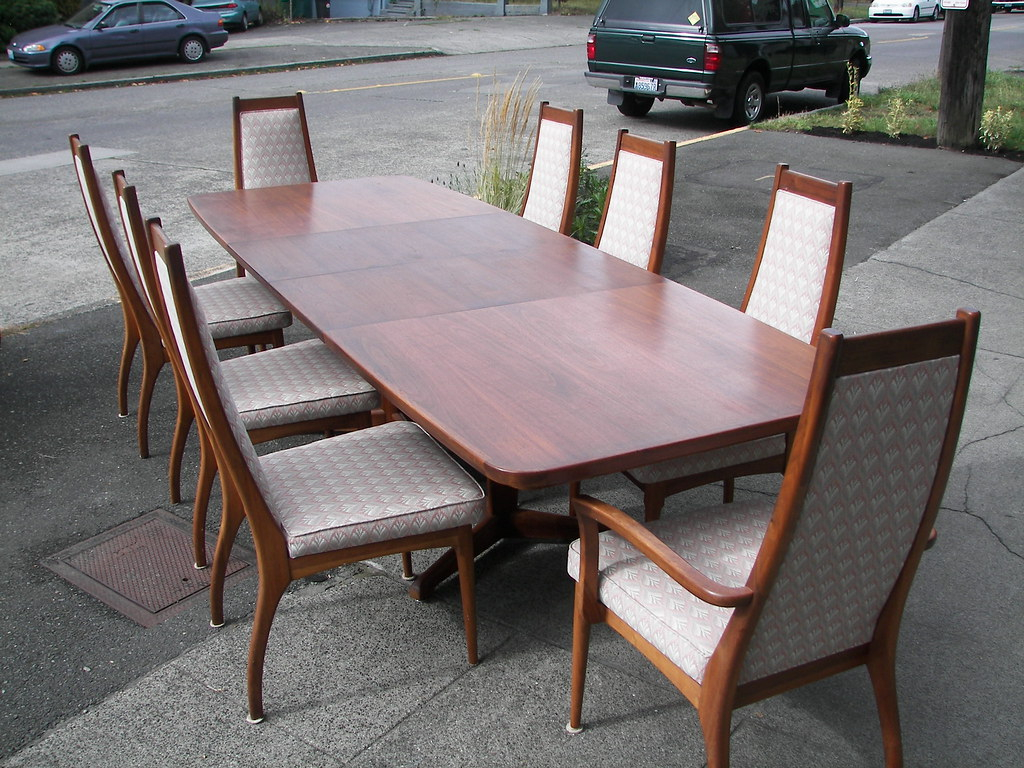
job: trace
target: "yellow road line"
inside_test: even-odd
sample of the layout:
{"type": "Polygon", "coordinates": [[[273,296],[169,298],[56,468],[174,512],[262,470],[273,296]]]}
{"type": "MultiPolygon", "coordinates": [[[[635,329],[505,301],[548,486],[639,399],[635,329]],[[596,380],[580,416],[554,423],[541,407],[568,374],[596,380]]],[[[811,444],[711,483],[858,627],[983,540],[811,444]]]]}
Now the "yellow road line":
{"type": "MultiPolygon", "coordinates": [[[[684,141],[679,141],[675,142],[677,147],[683,147],[711,140],[722,137],[733,135],[750,129],[748,125],[740,127],[707,135],[684,141]]],[[[588,167],[592,170],[595,170],[607,167],[613,164],[613,160],[609,160],[604,162],[593,164],[588,167]]]]}
{"type": "Polygon", "coordinates": [[[430,79],[392,83],[385,83],[363,86],[334,89],[319,91],[303,91],[303,93],[328,94],[366,90],[418,85],[476,79],[484,77],[484,75],[479,73],[470,74],[472,75],[430,79]]]}

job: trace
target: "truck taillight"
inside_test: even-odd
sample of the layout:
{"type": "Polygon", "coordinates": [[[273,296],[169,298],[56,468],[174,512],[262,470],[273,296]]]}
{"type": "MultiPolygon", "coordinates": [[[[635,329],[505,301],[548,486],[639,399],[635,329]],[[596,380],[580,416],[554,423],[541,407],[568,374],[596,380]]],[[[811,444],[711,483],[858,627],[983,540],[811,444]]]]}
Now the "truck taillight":
{"type": "Polygon", "coordinates": [[[587,40],[587,60],[596,60],[596,38],[594,34],[589,34],[587,40]]]}
{"type": "Polygon", "coordinates": [[[720,47],[716,44],[712,43],[706,43],[705,47],[704,66],[704,70],[710,72],[714,72],[718,70],[721,59],[720,47]]]}

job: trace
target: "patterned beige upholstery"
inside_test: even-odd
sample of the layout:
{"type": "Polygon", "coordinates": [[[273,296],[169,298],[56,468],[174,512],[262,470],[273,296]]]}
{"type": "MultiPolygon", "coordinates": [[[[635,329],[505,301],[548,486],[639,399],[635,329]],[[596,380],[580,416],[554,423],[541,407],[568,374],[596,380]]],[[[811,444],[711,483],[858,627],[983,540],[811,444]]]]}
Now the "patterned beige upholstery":
{"type": "Polygon", "coordinates": [[[310,182],[310,178],[300,114],[297,109],[277,109],[243,112],[240,116],[242,171],[242,187],[249,188],[303,183],[310,182]]]}
{"type": "Polygon", "coordinates": [[[745,309],[745,313],[810,344],[813,335],[832,243],[833,225],[836,211],[834,206],[780,189],[776,194],[774,209],[756,281],[745,309]]]}
{"type": "MultiPolygon", "coordinates": [[[[598,597],[600,601],[632,627],[696,681],[702,680],[707,663],[725,629],[734,609],[709,605],[691,594],[640,553],[627,541],[613,532],[603,532],[600,537],[598,597]]],[[[692,514],[648,523],[649,529],[704,574],[724,585],[739,586],[745,584],[764,537],[773,508],[771,501],[737,503],[707,508],[692,514]]],[[[575,580],[579,578],[579,540],[569,547],[568,572],[575,580]]]]}
{"type": "Polygon", "coordinates": [[[740,681],[754,679],[869,642],[880,611],[906,558],[932,486],[949,417],[960,358],[952,357],[841,378],[837,381],[811,485],[793,538],[748,650],[740,681]]]}
{"type": "Polygon", "coordinates": [[[294,557],[473,524],[481,521],[484,509],[482,488],[420,428],[411,422],[399,421],[268,455],[260,459],[266,483],[265,492],[272,500],[272,511],[286,535],[289,554],[294,557]]]}
{"type": "MultiPolygon", "coordinates": [[[[484,494],[480,486],[420,428],[410,422],[394,422],[259,457],[248,435],[244,419],[235,405],[225,365],[219,359],[211,335],[203,333],[205,359],[198,363],[209,367],[237,446],[269,509],[285,536],[290,556],[295,557],[477,523],[484,517],[484,494]]],[[[176,340],[194,390],[198,391],[196,371],[184,344],[176,312],[171,312],[176,340]]],[[[155,260],[165,296],[172,296],[166,267],[160,257],[155,260]]],[[[196,318],[201,328],[206,326],[202,307],[195,303],[196,318]]]]}
{"type": "Polygon", "coordinates": [[[571,126],[563,123],[541,119],[529,190],[525,207],[522,214],[524,218],[556,231],[560,230],[572,163],[573,130],[571,126]]]}
{"type": "Polygon", "coordinates": [[[376,390],[339,356],[318,340],[309,340],[251,355],[232,358],[222,362],[223,379],[247,430],[321,419],[353,413],[367,412],[380,406],[380,398],[376,390]]]}
{"type": "Polygon", "coordinates": [[[660,199],[663,164],[657,160],[622,150],[618,155],[616,173],[613,188],[609,190],[609,199],[601,238],[597,246],[603,251],[642,268],[647,268],[654,238],[660,199]]]}
{"type": "Polygon", "coordinates": [[[645,484],[658,482],[680,477],[697,475],[726,466],[735,466],[778,455],[786,451],[786,441],[783,435],[766,438],[707,451],[630,470],[625,473],[637,483],[645,484]]]}
{"type": "MultiPolygon", "coordinates": [[[[210,330],[216,340],[286,328],[292,324],[292,317],[289,311],[259,283],[251,277],[235,277],[194,287],[196,295],[210,323],[210,330]]],[[[121,198],[119,202],[121,219],[124,227],[131,257],[129,271],[139,286],[150,316],[154,316],[154,299],[144,288],[141,257],[136,246],[136,234],[132,230],[132,219],[125,200],[121,198]]]]}

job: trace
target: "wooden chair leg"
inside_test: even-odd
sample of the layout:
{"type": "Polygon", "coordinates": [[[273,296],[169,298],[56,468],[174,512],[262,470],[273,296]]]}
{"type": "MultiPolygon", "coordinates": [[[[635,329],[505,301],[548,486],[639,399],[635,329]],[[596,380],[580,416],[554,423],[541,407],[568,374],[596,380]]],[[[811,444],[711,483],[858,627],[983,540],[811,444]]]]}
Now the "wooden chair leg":
{"type": "Polygon", "coordinates": [[[573,634],[571,680],[570,719],[565,729],[571,733],[577,733],[582,730],[581,717],[588,657],[591,624],[586,615],[584,603],[585,599],[582,588],[577,583],[574,603],[573,622],[573,634]]]}
{"type": "Polygon", "coordinates": [[[181,503],[181,487],[180,480],[183,457],[187,440],[191,425],[194,420],[194,415],[187,391],[183,387],[180,381],[175,376],[175,385],[177,401],[177,413],[170,451],[168,469],[169,491],[171,503],[181,503]]]}
{"type": "Polygon", "coordinates": [[[124,337],[117,382],[118,408],[119,416],[125,418],[128,414],[128,387],[131,369],[135,353],[141,340],[137,328],[131,318],[125,313],[124,322],[124,337]]]}
{"type": "Polygon", "coordinates": [[[723,481],[723,503],[731,503],[734,501],[735,483],[733,478],[729,478],[723,481]]]}
{"type": "Polygon", "coordinates": [[[886,768],[902,768],[903,764],[901,729],[898,707],[894,655],[887,653],[871,653],[867,665],[876,700],[882,732],[886,768]]]}
{"type": "Polygon", "coordinates": [[[658,520],[665,504],[666,496],[664,489],[658,485],[653,485],[644,488],[644,498],[645,520],[648,522],[658,520]]]}
{"type": "Polygon", "coordinates": [[[244,517],[244,511],[238,497],[222,479],[222,490],[223,502],[221,522],[210,575],[210,589],[211,627],[220,627],[224,625],[223,599],[226,570],[232,547],[239,527],[244,517]]]}
{"type": "Polygon", "coordinates": [[[247,718],[250,723],[259,723],[264,719],[263,696],[263,675],[266,651],[272,623],[277,607],[289,581],[286,577],[276,572],[265,573],[261,572],[259,577],[260,583],[250,645],[248,667],[248,691],[249,713],[247,718]]]}
{"type": "Polygon", "coordinates": [[[154,389],[157,378],[166,360],[162,347],[158,350],[153,350],[151,346],[143,345],[143,374],[139,397],[138,414],[138,437],[140,456],[149,459],[148,427],[150,408],[154,389]]]}
{"type": "Polygon", "coordinates": [[[475,572],[473,535],[471,526],[463,526],[457,533],[455,548],[458,566],[458,574],[467,647],[467,655],[469,664],[476,665],[478,661],[477,627],[475,601],[475,572]]]}
{"type": "MultiPolygon", "coordinates": [[[[204,569],[208,564],[206,553],[206,525],[208,506],[212,490],[213,482],[217,472],[216,458],[212,446],[204,433],[200,430],[200,465],[193,511],[193,541],[195,568],[204,569]]],[[[228,553],[230,556],[230,542],[228,553]]]]}
{"type": "Polygon", "coordinates": [[[412,556],[410,552],[402,552],[401,554],[402,572],[402,578],[407,581],[411,581],[415,578],[415,574],[413,570],[412,556]]]}
{"type": "Polygon", "coordinates": [[[731,706],[725,706],[712,701],[708,706],[699,708],[699,716],[704,736],[707,762],[707,768],[729,768],[730,750],[731,706]]]}

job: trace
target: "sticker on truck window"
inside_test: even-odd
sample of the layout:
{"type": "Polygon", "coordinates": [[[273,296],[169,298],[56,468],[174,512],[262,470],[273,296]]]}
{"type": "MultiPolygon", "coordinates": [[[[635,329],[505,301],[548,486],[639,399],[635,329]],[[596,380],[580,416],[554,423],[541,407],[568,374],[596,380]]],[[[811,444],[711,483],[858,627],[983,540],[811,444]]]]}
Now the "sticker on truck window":
{"type": "Polygon", "coordinates": [[[688,18],[688,20],[693,26],[697,26],[701,19],[700,15],[697,12],[693,12],[688,18]]]}

